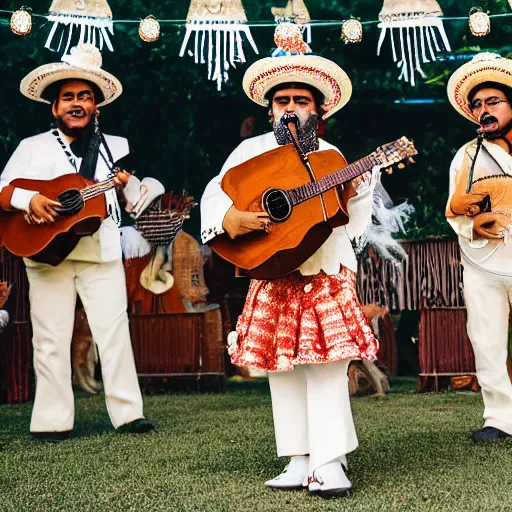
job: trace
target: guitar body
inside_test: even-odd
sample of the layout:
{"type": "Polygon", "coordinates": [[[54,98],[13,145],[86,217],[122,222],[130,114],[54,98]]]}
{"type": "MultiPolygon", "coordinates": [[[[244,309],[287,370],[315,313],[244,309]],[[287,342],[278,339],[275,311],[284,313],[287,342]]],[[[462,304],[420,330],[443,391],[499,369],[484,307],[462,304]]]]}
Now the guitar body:
{"type": "MultiPolygon", "coordinates": [[[[318,250],[331,234],[333,228],[347,223],[349,219],[347,214],[345,193],[339,194],[338,189],[334,188],[294,207],[290,217],[284,222],[271,224],[269,232],[260,231],[241,236],[233,240],[226,234],[219,235],[210,242],[212,249],[229,262],[247,271],[248,276],[257,279],[275,279],[291,273],[318,250]]],[[[228,171],[221,182],[222,189],[233,201],[236,208],[243,211],[262,211],[262,196],[265,191],[272,188],[291,189],[312,181],[294,146],[289,144],[258,156],[228,171]]],[[[334,150],[326,150],[312,153],[308,155],[316,181],[347,165],[341,154],[334,150]]]]}
{"type": "MultiPolygon", "coordinates": [[[[10,252],[18,256],[26,257],[41,262],[56,265],[66,258],[78,243],[81,237],[90,235],[97,231],[107,215],[106,204],[103,193],[84,202],[84,208],[73,216],[59,215],[53,224],[30,224],[25,220],[24,212],[16,211],[0,211],[0,240],[10,252]]],[[[60,193],[69,190],[81,190],[93,183],[77,174],[67,174],[51,180],[40,180],[18,179],[14,180],[9,184],[15,187],[28,190],[35,190],[52,200],[56,200],[60,193]]]]}

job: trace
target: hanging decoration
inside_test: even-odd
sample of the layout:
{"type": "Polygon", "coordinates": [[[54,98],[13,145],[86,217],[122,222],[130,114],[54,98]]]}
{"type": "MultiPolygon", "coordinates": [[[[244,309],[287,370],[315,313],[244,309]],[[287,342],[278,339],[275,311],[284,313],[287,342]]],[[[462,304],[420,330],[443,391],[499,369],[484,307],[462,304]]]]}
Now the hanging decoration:
{"type": "Polygon", "coordinates": [[[473,36],[481,37],[489,34],[491,29],[490,23],[490,19],[487,13],[482,10],[482,9],[477,7],[473,7],[470,11],[468,21],[471,32],[473,36]]]}
{"type": "Polygon", "coordinates": [[[189,55],[194,57],[196,63],[208,63],[208,78],[217,82],[217,90],[221,89],[222,83],[228,81],[228,69],[235,66],[236,62],[246,63],[241,34],[244,33],[256,54],[259,53],[251,34],[241,0],[192,0],[190,6],[187,17],[186,32],[179,55],[183,57],[187,48],[192,35],[193,35],[191,47],[188,51],[189,55]]]}
{"type": "Polygon", "coordinates": [[[32,29],[32,17],[31,13],[32,11],[30,7],[22,6],[21,8],[13,13],[10,20],[10,27],[13,33],[17,35],[24,36],[28,35],[32,29]]]}
{"type": "Polygon", "coordinates": [[[285,8],[275,7],[271,7],[271,11],[276,21],[283,18],[292,19],[298,24],[302,25],[305,36],[306,43],[310,44],[312,40],[311,35],[311,18],[308,10],[303,0],[287,0],[287,4],[285,8]]]}
{"type": "Polygon", "coordinates": [[[399,77],[414,86],[416,82],[415,76],[416,72],[420,74],[422,78],[427,78],[421,67],[421,63],[425,63],[436,60],[436,54],[444,50],[451,51],[450,45],[446,35],[441,17],[443,14],[441,8],[436,0],[384,0],[383,7],[379,15],[381,34],[378,42],[377,55],[380,55],[381,48],[388,29],[390,29],[390,37],[394,61],[401,70],[399,77]],[[398,36],[399,44],[398,55],[394,35],[398,36]],[[441,38],[440,43],[433,28],[437,28],[441,38]]]}
{"type": "Polygon", "coordinates": [[[311,53],[311,50],[307,43],[303,40],[302,27],[293,21],[281,20],[277,26],[274,35],[274,40],[276,44],[276,49],[271,55],[272,57],[310,53],[311,53]]]}
{"type": "Polygon", "coordinates": [[[351,18],[343,21],[341,28],[341,39],[346,43],[358,43],[362,41],[363,33],[363,27],[359,19],[351,18]]]}
{"type": "Polygon", "coordinates": [[[44,47],[66,56],[70,48],[82,43],[87,43],[95,45],[102,51],[104,44],[113,52],[113,47],[108,33],[113,34],[112,12],[106,0],[53,0],[47,18],[53,24],[44,47]]]}
{"type": "Polygon", "coordinates": [[[139,35],[142,40],[146,42],[153,42],[159,39],[160,35],[160,24],[153,15],[148,15],[145,19],[141,20],[139,27],[139,35]]]}

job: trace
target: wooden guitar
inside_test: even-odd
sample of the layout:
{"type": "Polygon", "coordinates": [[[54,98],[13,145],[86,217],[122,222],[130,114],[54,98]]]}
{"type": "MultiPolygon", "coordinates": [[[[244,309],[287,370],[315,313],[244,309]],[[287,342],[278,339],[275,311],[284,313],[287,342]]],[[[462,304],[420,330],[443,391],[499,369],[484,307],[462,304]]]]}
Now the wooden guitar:
{"type": "Polygon", "coordinates": [[[103,182],[95,183],[88,180],[77,174],[67,174],[51,180],[40,180],[18,179],[14,180],[9,184],[14,187],[29,190],[36,190],[43,195],[62,204],[58,216],[53,224],[32,224],[27,221],[25,212],[16,211],[0,211],[0,240],[10,252],[18,256],[27,257],[36,261],[56,265],[63,261],[76,246],[82,236],[90,235],[97,231],[107,215],[107,210],[104,192],[115,187],[114,178],[103,182]]]}
{"type": "Polygon", "coordinates": [[[385,168],[409,159],[417,153],[412,142],[404,137],[382,146],[369,155],[349,165],[339,152],[332,150],[319,151],[308,154],[309,165],[307,167],[291,143],[258,156],[229,170],[222,179],[221,187],[233,201],[236,208],[243,211],[266,211],[272,222],[269,232],[257,231],[232,239],[225,233],[216,237],[210,242],[212,249],[225,259],[245,271],[249,277],[257,279],[272,279],[285,276],[296,269],[319,249],[331,234],[333,228],[346,224],[349,220],[346,203],[353,193],[350,186],[342,191],[340,186],[374,167],[385,168]]]}

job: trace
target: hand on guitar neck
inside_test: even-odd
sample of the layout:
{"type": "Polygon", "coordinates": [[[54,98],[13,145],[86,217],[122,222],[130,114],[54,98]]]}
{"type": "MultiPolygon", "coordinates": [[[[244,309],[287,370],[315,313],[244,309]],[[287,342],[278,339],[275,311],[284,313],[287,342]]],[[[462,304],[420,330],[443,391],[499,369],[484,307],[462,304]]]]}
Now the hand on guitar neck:
{"type": "Polygon", "coordinates": [[[247,234],[254,231],[262,231],[269,232],[271,222],[267,213],[262,211],[240,211],[232,205],[226,214],[223,221],[223,227],[224,229],[231,239],[247,234]]]}

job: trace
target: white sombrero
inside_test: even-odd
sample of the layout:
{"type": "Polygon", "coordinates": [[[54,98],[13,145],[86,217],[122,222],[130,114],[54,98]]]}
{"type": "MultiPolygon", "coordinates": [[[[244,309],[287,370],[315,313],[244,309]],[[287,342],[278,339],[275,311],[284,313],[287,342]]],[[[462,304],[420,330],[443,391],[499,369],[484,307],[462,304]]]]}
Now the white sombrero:
{"type": "Polygon", "coordinates": [[[473,122],[478,123],[469,109],[468,100],[468,96],[472,89],[478,85],[487,82],[496,82],[508,86],[512,88],[512,60],[503,57],[495,53],[485,52],[476,55],[471,61],[463,65],[454,72],[450,78],[447,87],[447,91],[449,100],[452,105],[459,113],[473,122]]]}
{"type": "Polygon", "coordinates": [[[100,90],[104,98],[97,106],[102,106],[112,102],[122,94],[123,89],[121,84],[115,76],[101,69],[102,59],[100,51],[94,45],[85,43],[72,48],[69,55],[63,56],[61,62],[52,63],[41,66],[32,71],[21,81],[20,88],[21,93],[30,99],[46,103],[52,103],[47,99],[43,97],[45,90],[54,83],[62,80],[73,79],[86,80],[95,84],[100,90]]]}
{"type": "Polygon", "coordinates": [[[324,101],[322,105],[324,112],[323,119],[332,115],[348,103],[352,93],[352,85],[350,79],[344,70],[334,62],[319,56],[305,54],[309,49],[299,36],[300,27],[288,22],[277,25],[275,38],[278,48],[271,57],[265,58],[257,61],[248,68],[243,79],[243,88],[248,97],[259,105],[268,106],[268,101],[265,97],[270,90],[277,85],[290,82],[307,84],[319,90],[324,95],[324,101]]]}

